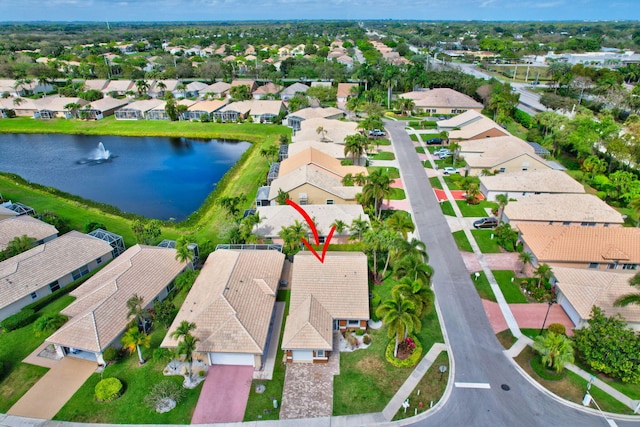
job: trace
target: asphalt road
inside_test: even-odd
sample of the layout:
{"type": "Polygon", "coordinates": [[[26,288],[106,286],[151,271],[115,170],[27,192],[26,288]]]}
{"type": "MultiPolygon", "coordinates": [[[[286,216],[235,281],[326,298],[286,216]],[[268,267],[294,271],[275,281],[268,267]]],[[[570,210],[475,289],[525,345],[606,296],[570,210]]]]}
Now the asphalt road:
{"type": "MultiPolygon", "coordinates": [[[[452,383],[474,383],[476,388],[451,387],[447,401],[429,417],[415,424],[422,426],[610,426],[602,417],[561,403],[526,380],[503,352],[488,321],[480,300],[454,241],[427,177],[402,122],[385,121],[385,125],[391,136],[407,194],[412,208],[419,237],[426,245],[431,264],[434,270],[433,285],[442,314],[441,323],[448,339],[452,372],[452,383]],[[508,391],[502,389],[503,383],[509,387],[508,391]]],[[[616,421],[617,425],[638,425],[637,423],[616,421]]]]}

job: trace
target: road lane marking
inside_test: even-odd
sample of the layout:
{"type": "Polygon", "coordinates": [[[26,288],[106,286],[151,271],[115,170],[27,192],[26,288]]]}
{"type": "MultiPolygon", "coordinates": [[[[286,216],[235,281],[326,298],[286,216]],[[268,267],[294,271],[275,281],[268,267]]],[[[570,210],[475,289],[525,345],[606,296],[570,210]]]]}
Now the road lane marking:
{"type": "Polygon", "coordinates": [[[458,388],[467,388],[486,389],[490,389],[491,387],[489,383],[475,383],[459,382],[455,382],[454,385],[458,388]]]}

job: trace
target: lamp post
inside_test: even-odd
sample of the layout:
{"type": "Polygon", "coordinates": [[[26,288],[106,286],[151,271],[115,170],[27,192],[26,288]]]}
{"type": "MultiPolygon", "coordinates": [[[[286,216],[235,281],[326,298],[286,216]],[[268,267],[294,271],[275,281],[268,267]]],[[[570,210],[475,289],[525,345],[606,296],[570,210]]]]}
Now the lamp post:
{"type": "Polygon", "coordinates": [[[540,336],[542,333],[552,305],[558,302],[554,299],[556,298],[552,299],[548,302],[548,307],[543,323],[539,333],[540,336]]]}

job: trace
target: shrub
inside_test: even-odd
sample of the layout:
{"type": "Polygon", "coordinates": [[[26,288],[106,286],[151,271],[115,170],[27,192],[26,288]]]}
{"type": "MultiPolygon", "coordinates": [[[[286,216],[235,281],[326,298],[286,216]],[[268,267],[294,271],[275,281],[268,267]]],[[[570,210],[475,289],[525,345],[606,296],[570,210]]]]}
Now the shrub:
{"type": "Polygon", "coordinates": [[[370,344],[372,340],[370,336],[371,335],[364,335],[363,339],[363,343],[366,345],[368,345],[370,344]]]}
{"type": "Polygon", "coordinates": [[[351,348],[356,348],[358,345],[358,341],[356,337],[351,332],[347,331],[345,334],[345,338],[351,348]]]}
{"type": "Polygon", "coordinates": [[[401,368],[406,368],[415,366],[421,358],[422,354],[422,345],[415,337],[411,337],[414,342],[415,346],[413,352],[410,356],[405,359],[401,360],[394,357],[395,342],[395,338],[391,339],[386,348],[385,355],[386,360],[391,364],[396,367],[401,368]]]}
{"type": "Polygon", "coordinates": [[[184,395],[184,391],[180,386],[173,382],[168,380],[164,380],[154,385],[151,390],[144,398],[143,403],[151,410],[160,412],[158,410],[161,405],[166,404],[167,401],[171,400],[177,404],[184,395]]]}
{"type": "Polygon", "coordinates": [[[560,335],[565,335],[566,333],[566,329],[564,325],[559,323],[553,323],[548,326],[548,331],[560,335]]]}
{"type": "Polygon", "coordinates": [[[379,306],[381,302],[381,298],[379,294],[378,293],[374,291],[373,293],[372,291],[371,305],[374,309],[378,307],[379,306]]]}
{"type": "Polygon", "coordinates": [[[109,347],[104,350],[103,354],[103,358],[105,362],[113,362],[117,360],[119,355],[119,353],[117,349],[113,347],[109,347]]]}
{"type": "Polygon", "coordinates": [[[156,348],[153,352],[153,353],[152,357],[154,361],[163,361],[163,360],[168,362],[172,357],[172,353],[171,350],[164,348],[156,348]]]}
{"type": "Polygon", "coordinates": [[[359,329],[355,331],[355,334],[358,336],[363,336],[365,332],[363,329],[359,329]]]}
{"type": "Polygon", "coordinates": [[[108,378],[101,380],[94,388],[96,399],[101,402],[108,402],[114,400],[119,397],[121,393],[123,388],[123,384],[119,379],[115,378],[108,378]]]}
{"type": "Polygon", "coordinates": [[[4,319],[0,324],[3,331],[8,332],[12,331],[27,325],[31,323],[36,319],[36,315],[33,309],[25,308],[17,313],[4,319]]]}

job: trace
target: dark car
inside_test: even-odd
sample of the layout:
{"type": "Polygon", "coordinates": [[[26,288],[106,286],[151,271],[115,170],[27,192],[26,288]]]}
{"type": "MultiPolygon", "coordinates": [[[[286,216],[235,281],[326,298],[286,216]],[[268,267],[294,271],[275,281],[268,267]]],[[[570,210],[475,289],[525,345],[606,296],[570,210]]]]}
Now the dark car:
{"type": "Polygon", "coordinates": [[[440,144],[444,141],[443,140],[442,138],[433,138],[426,141],[426,143],[427,145],[440,144]]]}
{"type": "Polygon", "coordinates": [[[476,221],[473,224],[474,228],[478,229],[483,228],[493,228],[497,226],[498,226],[498,222],[497,218],[491,217],[487,217],[476,221]]]}

